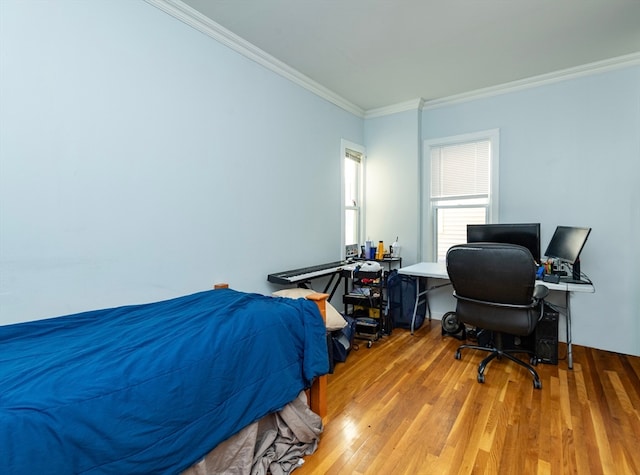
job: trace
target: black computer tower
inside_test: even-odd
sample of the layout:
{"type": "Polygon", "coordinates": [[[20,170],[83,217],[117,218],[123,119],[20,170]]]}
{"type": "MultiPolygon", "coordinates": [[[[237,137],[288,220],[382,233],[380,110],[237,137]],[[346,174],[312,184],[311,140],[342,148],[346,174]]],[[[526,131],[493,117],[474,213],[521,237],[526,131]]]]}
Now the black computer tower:
{"type": "Polygon", "coordinates": [[[539,362],[558,365],[558,327],[559,313],[546,303],[543,314],[536,327],[535,332],[535,355],[539,362]]]}

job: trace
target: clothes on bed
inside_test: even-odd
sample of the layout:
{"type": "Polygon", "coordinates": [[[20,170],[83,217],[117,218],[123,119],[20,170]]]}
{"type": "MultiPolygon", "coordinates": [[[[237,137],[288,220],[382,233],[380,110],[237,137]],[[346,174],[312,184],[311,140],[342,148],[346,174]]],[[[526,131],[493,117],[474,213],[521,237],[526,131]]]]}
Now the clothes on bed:
{"type": "Polygon", "coordinates": [[[199,293],[161,302],[108,309],[0,327],[0,473],[7,474],[176,473],[192,465],[214,447],[244,427],[292,401],[316,377],[329,371],[324,324],[316,305],[310,301],[275,298],[225,289],[199,293]]]}
{"type": "Polygon", "coordinates": [[[322,431],[322,419],[310,410],[306,403],[306,399],[303,392],[299,397],[280,411],[269,416],[259,421],[258,440],[251,475],[288,475],[303,462],[303,456],[313,454],[317,448],[319,437],[322,431]]]}
{"type": "MultiPolygon", "coordinates": [[[[250,475],[253,463],[255,448],[258,432],[259,422],[253,422],[220,444],[206,455],[207,456],[183,472],[180,475],[250,475]]],[[[272,414],[268,414],[263,418],[269,418],[272,414]]]]}
{"type": "Polygon", "coordinates": [[[303,463],[303,457],[315,452],[322,429],[322,419],[309,409],[305,395],[302,391],[299,396],[280,411],[266,416],[259,421],[249,425],[208,453],[206,457],[180,475],[267,475],[288,475],[303,463]]]}

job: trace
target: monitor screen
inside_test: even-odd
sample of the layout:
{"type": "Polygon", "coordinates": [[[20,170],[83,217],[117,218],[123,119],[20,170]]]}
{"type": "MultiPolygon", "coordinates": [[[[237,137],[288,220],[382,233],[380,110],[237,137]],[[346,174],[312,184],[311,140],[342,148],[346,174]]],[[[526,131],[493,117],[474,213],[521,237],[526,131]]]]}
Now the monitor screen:
{"type": "Polygon", "coordinates": [[[492,242],[521,245],[529,250],[537,263],[540,263],[540,223],[526,223],[522,224],[495,224],[473,225],[467,225],[467,243],[480,242],[492,242]]]}
{"type": "Polygon", "coordinates": [[[577,261],[590,233],[591,228],[587,228],[563,226],[558,226],[555,231],[547,248],[544,255],[548,257],[555,258],[573,264],[577,261]]]}

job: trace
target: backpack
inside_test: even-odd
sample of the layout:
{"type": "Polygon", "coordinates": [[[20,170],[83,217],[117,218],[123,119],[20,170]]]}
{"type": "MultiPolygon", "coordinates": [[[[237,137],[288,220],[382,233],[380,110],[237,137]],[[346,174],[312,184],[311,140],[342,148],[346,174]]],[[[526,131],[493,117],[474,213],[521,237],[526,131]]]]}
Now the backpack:
{"type": "MultiPolygon", "coordinates": [[[[387,279],[387,314],[391,319],[393,328],[399,328],[410,329],[415,305],[416,293],[416,278],[411,276],[401,274],[395,269],[389,272],[387,279]]],[[[421,327],[424,321],[426,313],[426,300],[422,299],[417,308],[414,331],[421,327]]]]}
{"type": "Polygon", "coordinates": [[[347,322],[347,325],[342,329],[332,332],[332,349],[333,357],[332,355],[333,362],[345,362],[349,353],[353,347],[353,344],[356,331],[356,320],[348,316],[343,316],[347,322]]]}

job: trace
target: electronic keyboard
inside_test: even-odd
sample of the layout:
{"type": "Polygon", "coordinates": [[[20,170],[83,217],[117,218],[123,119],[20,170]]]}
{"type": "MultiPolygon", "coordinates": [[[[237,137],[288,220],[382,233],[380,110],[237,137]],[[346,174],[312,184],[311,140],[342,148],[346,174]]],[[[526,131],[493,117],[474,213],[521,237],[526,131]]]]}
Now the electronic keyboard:
{"type": "Polygon", "coordinates": [[[268,275],[268,281],[272,283],[281,284],[293,284],[320,277],[337,273],[346,265],[350,264],[350,261],[343,260],[314,266],[297,269],[271,274],[268,275]]]}

